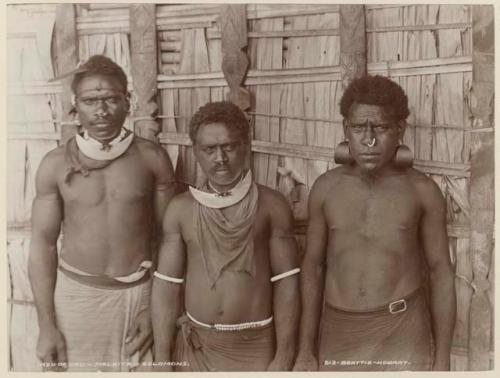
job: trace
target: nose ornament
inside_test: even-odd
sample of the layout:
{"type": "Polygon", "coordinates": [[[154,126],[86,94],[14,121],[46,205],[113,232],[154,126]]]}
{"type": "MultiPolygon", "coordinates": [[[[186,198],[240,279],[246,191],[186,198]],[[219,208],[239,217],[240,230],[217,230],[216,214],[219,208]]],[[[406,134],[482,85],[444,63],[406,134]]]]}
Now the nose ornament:
{"type": "Polygon", "coordinates": [[[376,143],[376,139],[375,138],[371,138],[373,139],[366,145],[371,148],[372,147],[374,147],[376,143]]]}

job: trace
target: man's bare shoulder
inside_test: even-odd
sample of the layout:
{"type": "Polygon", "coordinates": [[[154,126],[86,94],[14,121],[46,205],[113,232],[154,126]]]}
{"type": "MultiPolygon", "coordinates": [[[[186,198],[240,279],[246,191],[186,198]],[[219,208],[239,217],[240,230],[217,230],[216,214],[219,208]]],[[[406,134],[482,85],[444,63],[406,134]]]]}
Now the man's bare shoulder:
{"type": "Polygon", "coordinates": [[[180,217],[185,214],[188,213],[187,209],[191,208],[194,201],[194,199],[191,194],[188,189],[188,191],[183,192],[176,195],[172,198],[168,205],[167,214],[170,216],[180,217]]]}
{"type": "Polygon", "coordinates": [[[54,175],[60,174],[61,169],[64,169],[65,161],[65,147],[66,146],[62,145],[48,152],[43,158],[40,164],[38,171],[44,174],[50,173],[54,175]]]}
{"type": "Polygon", "coordinates": [[[155,160],[159,158],[167,159],[169,160],[168,154],[162,146],[154,142],[141,137],[136,135],[134,138],[135,140],[135,144],[140,153],[148,160],[152,159],[155,160]]]}
{"type": "Polygon", "coordinates": [[[65,161],[65,146],[60,146],[48,152],[43,158],[37,170],[36,177],[36,184],[37,198],[49,194],[51,195],[59,191],[58,187],[67,169],[67,164],[65,161]]]}
{"type": "Polygon", "coordinates": [[[290,227],[293,222],[293,214],[289,204],[284,195],[278,191],[270,188],[263,185],[257,184],[259,195],[259,207],[271,220],[272,224],[285,228],[290,227]]]}
{"type": "Polygon", "coordinates": [[[422,202],[432,205],[438,204],[440,205],[444,204],[444,198],[440,189],[436,182],[421,172],[416,169],[411,168],[407,170],[407,175],[418,196],[422,202]]]}
{"type": "Polygon", "coordinates": [[[257,184],[259,196],[259,203],[261,207],[263,206],[267,207],[268,206],[276,207],[274,206],[285,207],[289,207],[288,203],[286,199],[283,194],[276,190],[260,184],[257,184]]]}
{"type": "Polygon", "coordinates": [[[135,139],[135,145],[139,153],[146,168],[151,170],[157,178],[158,182],[164,185],[169,185],[175,182],[173,167],[169,156],[165,149],[160,145],[152,141],[136,136],[135,139]]]}
{"type": "Polygon", "coordinates": [[[348,167],[342,165],[327,171],[319,176],[315,181],[311,189],[311,196],[321,196],[326,194],[333,190],[335,186],[349,170],[348,167]]]}

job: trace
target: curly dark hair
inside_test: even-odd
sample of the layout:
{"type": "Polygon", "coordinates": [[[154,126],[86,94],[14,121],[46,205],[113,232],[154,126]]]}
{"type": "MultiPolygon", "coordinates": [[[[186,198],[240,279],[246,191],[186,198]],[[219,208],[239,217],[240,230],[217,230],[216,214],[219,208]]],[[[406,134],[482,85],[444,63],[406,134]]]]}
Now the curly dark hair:
{"type": "Polygon", "coordinates": [[[127,92],[127,76],[121,67],[108,57],[101,55],[93,55],[84,63],[80,66],[77,72],[73,77],[71,88],[74,94],[79,82],[85,77],[97,74],[115,76],[123,88],[123,92],[127,92]]]}
{"type": "Polygon", "coordinates": [[[399,85],[388,78],[378,75],[373,76],[367,75],[353,80],[346,89],[340,101],[340,111],[344,119],[348,117],[351,106],[354,102],[364,104],[380,106],[388,110],[391,109],[396,121],[404,120],[409,116],[408,99],[404,91],[399,85]]]}
{"type": "Polygon", "coordinates": [[[249,143],[250,139],[249,132],[249,124],[245,115],[241,109],[233,103],[226,101],[222,101],[220,102],[210,102],[200,107],[191,119],[189,126],[189,134],[191,141],[195,144],[198,131],[201,126],[213,123],[223,123],[227,128],[238,132],[245,143],[249,143]]]}

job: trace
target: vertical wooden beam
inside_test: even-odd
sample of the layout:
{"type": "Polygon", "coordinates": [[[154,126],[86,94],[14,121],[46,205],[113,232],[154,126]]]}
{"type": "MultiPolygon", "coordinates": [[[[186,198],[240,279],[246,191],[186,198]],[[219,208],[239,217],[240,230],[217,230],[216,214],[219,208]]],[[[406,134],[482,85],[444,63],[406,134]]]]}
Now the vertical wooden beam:
{"type": "MultiPolygon", "coordinates": [[[[76,10],[74,4],[58,4],[56,8],[56,15],[54,31],[55,53],[55,64],[56,76],[69,72],[75,69],[78,62],[78,39],[76,27],[76,10]]],[[[72,107],[70,99],[72,94],[70,84],[71,86],[72,76],[61,79],[62,89],[62,109],[63,113],[61,118],[63,122],[69,122],[73,121],[73,116],[69,114],[72,107]]],[[[61,128],[61,143],[63,144],[76,133],[77,129],[76,125],[68,124],[64,124],[61,128]]]]}
{"type": "Polygon", "coordinates": [[[354,78],[366,75],[367,57],[366,37],[365,16],[364,5],[347,5],[343,4],[339,6],[340,23],[339,21],[340,39],[340,68],[342,85],[344,89],[354,78]]]}
{"type": "MultiPolygon", "coordinates": [[[[470,355],[469,369],[474,371],[491,369],[490,350],[493,338],[493,297],[488,277],[493,271],[492,260],[493,255],[494,209],[494,137],[492,132],[482,132],[473,130],[471,138],[471,169],[470,192],[471,220],[471,256],[473,271],[473,285],[474,291],[471,304],[469,350],[470,355]]],[[[471,97],[471,109],[473,117],[473,129],[494,128],[494,9],[492,5],[472,6],[473,20],[473,87],[471,97]]]]}
{"type": "Polygon", "coordinates": [[[242,51],[248,46],[247,29],[246,8],[246,4],[233,4],[231,5],[222,5],[220,12],[221,34],[221,44],[223,57],[222,64],[222,70],[230,88],[229,97],[230,101],[237,105],[243,110],[250,108],[250,92],[241,86],[244,79],[249,65],[249,61],[246,52],[242,51]]]}
{"type": "Polygon", "coordinates": [[[133,113],[135,122],[135,131],[138,135],[153,141],[157,141],[156,136],[161,129],[155,118],[158,112],[158,106],[156,102],[157,88],[157,76],[158,72],[157,59],[156,16],[156,4],[130,4],[129,8],[130,20],[131,54],[131,58],[134,98],[138,100],[134,105],[133,113]]]}

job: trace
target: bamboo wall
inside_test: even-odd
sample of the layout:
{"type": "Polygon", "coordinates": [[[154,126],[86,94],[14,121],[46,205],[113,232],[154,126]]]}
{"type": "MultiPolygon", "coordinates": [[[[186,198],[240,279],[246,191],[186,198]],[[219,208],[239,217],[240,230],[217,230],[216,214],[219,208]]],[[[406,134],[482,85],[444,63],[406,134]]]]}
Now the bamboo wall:
{"type": "MultiPolygon", "coordinates": [[[[417,167],[436,181],[446,197],[451,256],[456,267],[458,310],[452,353],[452,370],[468,370],[471,365],[470,321],[471,301],[474,295],[474,278],[471,251],[471,206],[469,193],[471,181],[471,134],[475,132],[472,123],[472,7],[463,5],[367,5],[365,9],[366,24],[368,73],[387,75],[400,84],[408,94],[411,112],[405,141],[415,153],[417,167]]],[[[334,166],[332,148],[343,139],[338,105],[342,92],[340,63],[339,5],[300,5],[247,4],[249,69],[244,85],[252,95],[252,104],[248,112],[252,128],[252,166],[258,182],[279,190],[288,198],[295,214],[299,243],[304,244],[303,232],[307,221],[307,195],[312,184],[319,175],[334,166]]],[[[42,156],[56,145],[61,135],[61,85],[44,83],[53,74],[47,30],[53,25],[54,6],[19,6],[17,18],[28,20],[25,25],[9,25],[8,43],[14,53],[9,55],[9,111],[8,253],[11,282],[9,294],[12,322],[10,327],[11,365],[14,370],[39,370],[34,350],[38,331],[26,267],[29,242],[29,222],[34,173],[42,156]],[[33,23],[34,15],[40,15],[40,24],[33,23]]],[[[202,171],[197,167],[187,135],[189,118],[204,102],[224,100],[229,90],[221,68],[222,56],[219,4],[177,4],[173,5],[157,5],[153,17],[157,32],[158,107],[159,139],[171,156],[178,180],[187,184],[198,184],[202,178],[202,171]]],[[[104,54],[118,62],[128,74],[133,90],[129,7],[125,4],[89,4],[76,6],[75,24],[78,37],[78,58],[83,60],[94,54],[104,54]]]]}
{"type": "Polygon", "coordinates": [[[7,44],[8,77],[7,82],[7,131],[8,135],[7,152],[8,159],[7,170],[7,220],[8,224],[7,245],[7,257],[10,279],[8,290],[10,361],[13,366],[22,366],[22,370],[39,370],[39,363],[34,352],[36,345],[38,331],[36,314],[31,291],[27,276],[27,263],[29,248],[29,228],[31,205],[34,194],[34,179],[37,168],[43,156],[57,145],[55,133],[61,126],[52,119],[59,119],[61,115],[61,105],[59,97],[60,88],[56,85],[47,85],[46,81],[53,76],[50,46],[55,14],[54,7],[38,6],[23,10],[9,7],[7,20],[16,20],[15,24],[9,24],[7,44]]]}

